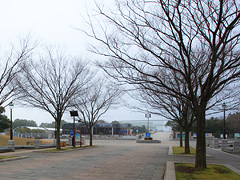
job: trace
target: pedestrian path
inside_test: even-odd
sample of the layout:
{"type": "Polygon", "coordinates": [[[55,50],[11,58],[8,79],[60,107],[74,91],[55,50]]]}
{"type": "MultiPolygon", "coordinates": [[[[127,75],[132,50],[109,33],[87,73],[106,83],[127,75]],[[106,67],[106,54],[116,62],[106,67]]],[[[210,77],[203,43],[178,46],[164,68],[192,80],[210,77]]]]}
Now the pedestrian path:
{"type": "MultiPolygon", "coordinates": [[[[0,155],[9,155],[26,156],[29,158],[14,161],[4,162],[0,162],[0,180],[25,180],[29,179],[40,180],[64,180],[68,179],[93,180],[101,179],[102,180],[158,180],[163,179],[166,167],[166,163],[169,161],[174,162],[184,162],[195,163],[195,156],[178,156],[168,155],[169,150],[169,146],[179,146],[179,141],[169,141],[169,133],[161,133],[163,132],[152,135],[154,139],[163,141],[159,144],[140,144],[130,140],[97,140],[93,143],[101,146],[95,147],[75,151],[60,153],[53,153],[33,152],[36,150],[18,150],[15,152],[5,153],[0,155]]],[[[218,149],[207,148],[207,163],[218,164],[227,164],[239,171],[240,163],[240,156],[230,154],[222,152],[218,149]]],[[[191,142],[193,146],[195,142],[191,142]]]]}
{"type": "Polygon", "coordinates": [[[168,160],[168,146],[161,144],[139,144],[134,141],[126,140],[116,141],[100,140],[95,143],[103,145],[99,147],[64,153],[47,153],[23,151],[20,153],[16,152],[11,154],[16,154],[24,156],[28,156],[28,158],[20,160],[8,162],[0,162],[0,179],[5,180],[20,179],[53,180],[79,179],[86,180],[112,180],[110,179],[119,180],[134,180],[157,180],[162,179],[164,174],[166,161],[168,160]]]}

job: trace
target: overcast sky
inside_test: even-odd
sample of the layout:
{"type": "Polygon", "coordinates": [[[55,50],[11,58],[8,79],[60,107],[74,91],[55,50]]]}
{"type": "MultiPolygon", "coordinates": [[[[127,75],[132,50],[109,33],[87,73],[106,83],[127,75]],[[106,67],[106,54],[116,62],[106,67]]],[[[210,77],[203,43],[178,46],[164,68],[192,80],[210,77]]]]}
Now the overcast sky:
{"type": "MultiPolygon", "coordinates": [[[[73,55],[88,56],[96,58],[95,55],[91,55],[86,49],[89,39],[82,33],[74,28],[85,26],[82,17],[86,12],[86,7],[90,9],[93,7],[92,0],[0,0],[0,21],[1,25],[0,36],[0,50],[9,43],[14,41],[22,34],[31,34],[43,44],[57,44],[66,49],[66,52],[73,55]]],[[[43,122],[47,122],[49,123],[53,121],[52,117],[46,112],[31,108],[23,108],[16,103],[13,110],[13,119],[22,119],[35,120],[39,126],[43,122]]],[[[114,110],[111,110],[101,118],[109,122],[115,120],[119,121],[136,120],[145,120],[145,113],[133,112],[123,106],[119,108],[114,110]]],[[[68,113],[66,113],[63,119],[69,121],[73,121],[68,113]]],[[[164,119],[164,118],[152,115],[151,119],[160,120],[164,119]]],[[[6,110],[6,114],[9,118],[9,109],[7,106],[6,110]]],[[[106,1],[113,2],[113,0],[104,0],[106,1]]]]}

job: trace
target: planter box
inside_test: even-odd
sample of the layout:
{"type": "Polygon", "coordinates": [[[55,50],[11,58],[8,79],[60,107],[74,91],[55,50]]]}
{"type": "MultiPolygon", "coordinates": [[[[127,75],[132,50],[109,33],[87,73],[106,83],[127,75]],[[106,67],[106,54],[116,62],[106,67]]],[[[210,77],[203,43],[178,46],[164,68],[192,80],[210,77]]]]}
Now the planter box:
{"type": "Polygon", "coordinates": [[[63,147],[67,146],[66,145],[66,142],[60,142],[60,146],[63,147]]]}

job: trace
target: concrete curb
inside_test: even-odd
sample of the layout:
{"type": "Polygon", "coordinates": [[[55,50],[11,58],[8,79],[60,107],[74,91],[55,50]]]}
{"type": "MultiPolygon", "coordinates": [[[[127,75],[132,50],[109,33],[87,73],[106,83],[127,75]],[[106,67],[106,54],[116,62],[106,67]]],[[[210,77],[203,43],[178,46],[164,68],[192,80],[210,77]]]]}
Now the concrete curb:
{"type": "Polygon", "coordinates": [[[164,176],[164,180],[176,180],[175,169],[174,164],[175,163],[171,161],[167,161],[166,166],[165,175],[164,176]]]}
{"type": "MultiPolygon", "coordinates": [[[[176,180],[176,176],[174,162],[172,161],[167,161],[166,166],[165,174],[164,176],[164,180],[176,180]]],[[[222,165],[226,167],[236,173],[240,175],[240,170],[239,170],[232,166],[228,164],[223,164],[209,163],[210,166],[210,164],[217,165],[222,165]]],[[[181,164],[186,164],[183,162],[181,162],[181,164]]]]}
{"type": "Polygon", "coordinates": [[[173,155],[173,153],[172,146],[169,146],[168,156],[169,155],[173,155]]]}
{"type": "Polygon", "coordinates": [[[228,164],[221,164],[235,172],[236,173],[240,175],[240,170],[239,170],[232,166],[228,164]]]}
{"type": "MultiPolygon", "coordinates": [[[[169,161],[167,161],[166,166],[166,168],[164,176],[164,180],[176,180],[175,168],[174,163],[178,163],[177,162],[169,161]]],[[[228,164],[219,164],[213,163],[209,163],[207,164],[222,165],[228,168],[236,173],[240,175],[240,170],[239,170],[232,166],[228,164]]],[[[169,146],[168,156],[169,155],[173,155],[173,153],[172,146],[169,146]]],[[[189,156],[187,155],[182,155],[185,156],[189,156]]],[[[183,163],[184,165],[184,162],[180,162],[183,163]]],[[[209,156],[211,155],[206,155],[209,156]]]]}
{"type": "Polygon", "coordinates": [[[161,141],[159,140],[137,140],[136,143],[161,143],[161,141]]]}
{"type": "Polygon", "coordinates": [[[84,147],[78,148],[80,147],[73,149],[66,150],[60,151],[48,151],[45,149],[32,151],[32,152],[41,153],[62,153],[74,151],[85,150],[85,149],[94,148],[102,147],[104,146],[100,146],[96,145],[98,146],[94,146],[90,147],[92,146],[84,147]]]}
{"type": "Polygon", "coordinates": [[[0,160],[0,162],[12,161],[17,160],[29,158],[26,156],[20,156],[22,157],[17,157],[5,159],[0,160]]]}

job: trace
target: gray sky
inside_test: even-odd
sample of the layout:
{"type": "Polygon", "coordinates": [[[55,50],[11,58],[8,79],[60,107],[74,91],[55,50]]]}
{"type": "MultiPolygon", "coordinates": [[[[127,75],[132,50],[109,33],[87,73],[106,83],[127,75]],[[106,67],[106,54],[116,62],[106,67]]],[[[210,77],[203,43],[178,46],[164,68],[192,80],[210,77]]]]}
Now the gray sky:
{"type": "MultiPolygon", "coordinates": [[[[79,55],[83,57],[88,56],[94,57],[96,55],[89,55],[89,53],[86,49],[89,39],[82,33],[73,28],[78,28],[84,26],[84,21],[81,15],[86,14],[86,7],[90,9],[93,5],[92,0],[0,0],[0,21],[1,25],[0,36],[0,49],[2,49],[5,45],[16,40],[19,35],[30,33],[43,44],[56,44],[66,49],[66,53],[74,55],[79,55]]],[[[53,121],[52,117],[46,112],[31,108],[22,108],[16,103],[13,110],[13,119],[22,119],[35,120],[39,126],[43,122],[47,122],[49,123],[53,121]]],[[[133,112],[124,107],[120,107],[119,109],[111,110],[101,118],[109,122],[115,120],[119,121],[134,120],[145,120],[145,113],[133,112]]],[[[63,119],[71,122],[72,120],[69,114],[65,114],[63,119]]],[[[159,120],[164,118],[152,115],[152,119],[159,120]]],[[[9,108],[6,106],[6,115],[9,116],[9,108]]],[[[106,0],[109,2],[115,2],[112,0],[106,0]]]]}

